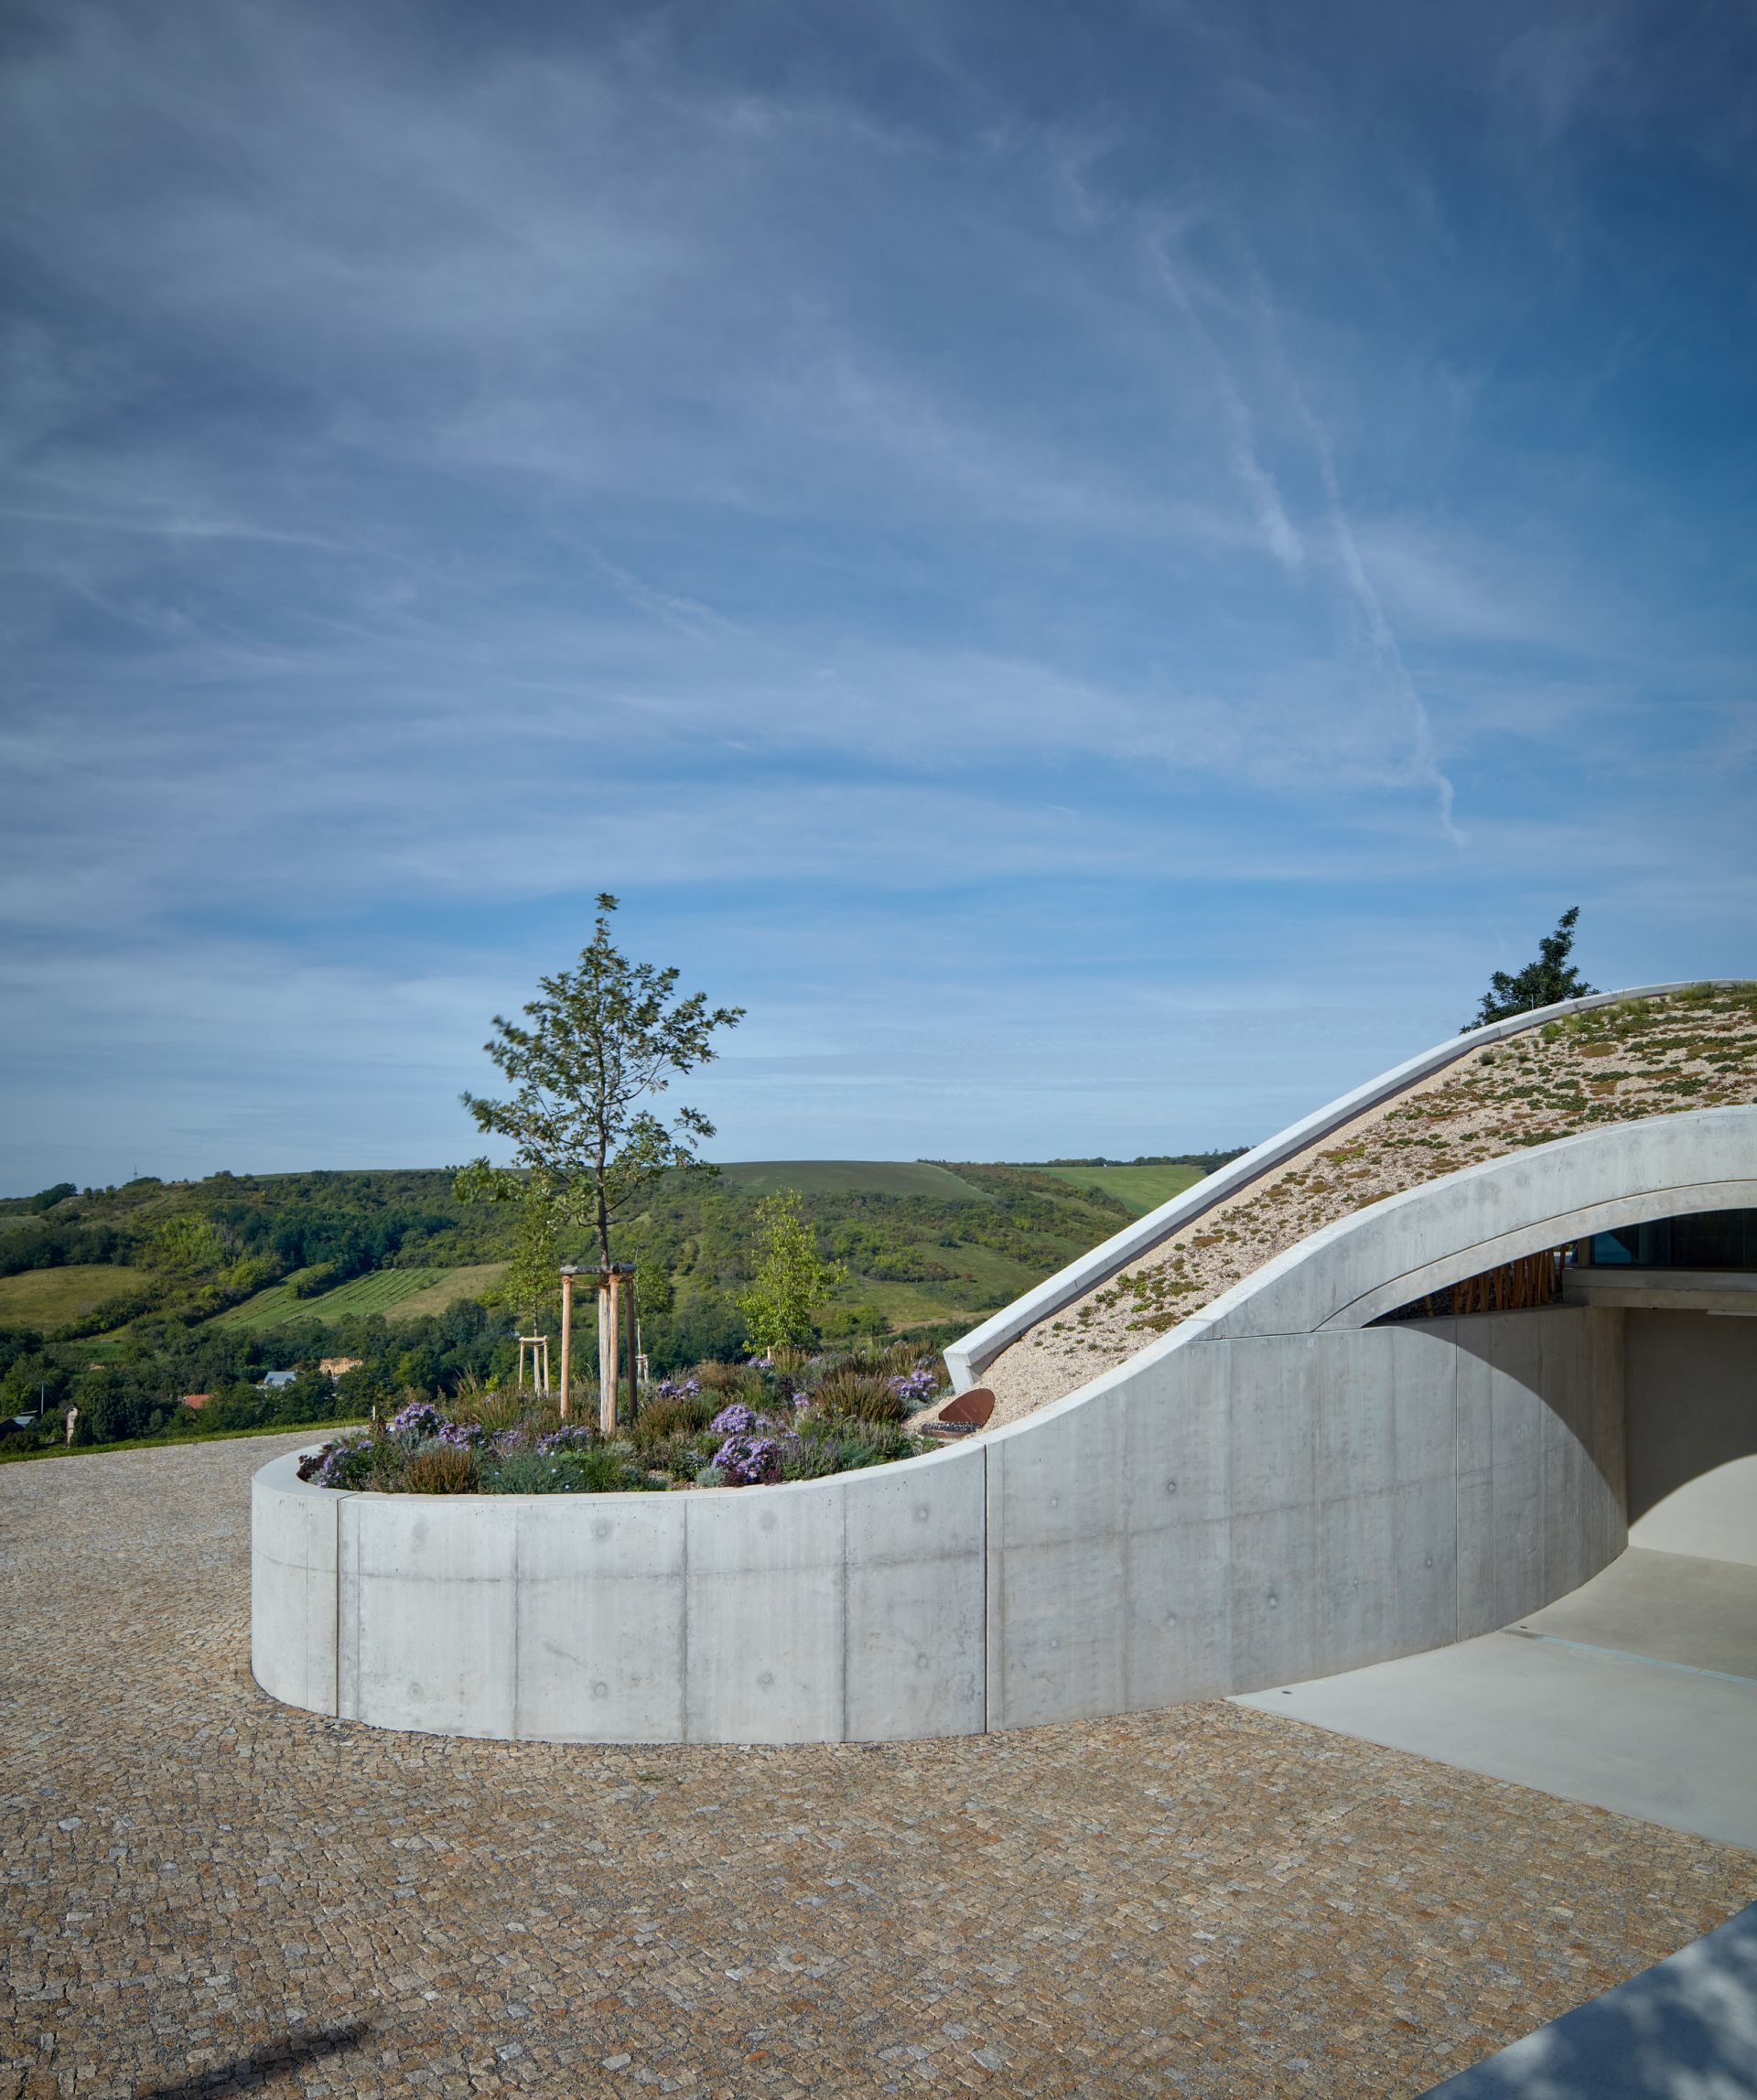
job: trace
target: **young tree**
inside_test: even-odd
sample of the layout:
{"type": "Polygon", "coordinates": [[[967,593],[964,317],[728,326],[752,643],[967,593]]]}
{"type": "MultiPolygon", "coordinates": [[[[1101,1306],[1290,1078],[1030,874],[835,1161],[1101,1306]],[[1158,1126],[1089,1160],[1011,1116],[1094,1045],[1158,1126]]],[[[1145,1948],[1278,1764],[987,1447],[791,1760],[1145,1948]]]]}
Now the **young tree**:
{"type": "Polygon", "coordinates": [[[815,1333],[814,1310],[845,1279],[846,1270],[822,1259],[813,1228],[802,1214],[803,1193],[782,1189],[758,1205],[757,1219],[761,1236],[760,1257],[751,1289],[738,1299],[755,1343],[766,1352],[778,1347],[808,1345],[815,1333]]]}
{"type": "Polygon", "coordinates": [[[1590,996],[1594,990],[1568,963],[1580,909],[1577,906],[1563,912],[1553,933],[1541,940],[1538,958],[1515,975],[1497,971],[1491,975],[1491,991],[1482,996],[1477,1017],[1461,1033],[1497,1020],[1575,997],[1590,996]]]}
{"type": "Polygon", "coordinates": [[[490,1301],[505,1305],[534,1332],[542,1326],[544,1310],[555,1300],[560,1255],[556,1236],[556,1204],[550,1190],[534,1176],[521,1179],[517,1235],[513,1254],[506,1273],[490,1301]]]}
{"type": "Polygon", "coordinates": [[[714,1126],[695,1109],[682,1108],[668,1125],[641,1103],[666,1090],[671,1077],[714,1060],[713,1032],[738,1024],[744,1008],[707,1008],[706,995],[676,996],[677,970],[631,963],[611,943],[609,921],[619,899],[600,893],[594,936],[574,969],[539,979],[539,996],[523,1008],[528,1027],[496,1016],[487,1053],[515,1086],[511,1099],[493,1100],[465,1093],[461,1099],[481,1131],[512,1142],[513,1167],[500,1169],[480,1158],[457,1178],[460,1197],[524,1201],[533,1191],[557,1229],[585,1224],[596,1238],[599,1266],[610,1266],[612,1222],[632,1196],[669,1168],[700,1166],[696,1144],[714,1136],[714,1126]]]}

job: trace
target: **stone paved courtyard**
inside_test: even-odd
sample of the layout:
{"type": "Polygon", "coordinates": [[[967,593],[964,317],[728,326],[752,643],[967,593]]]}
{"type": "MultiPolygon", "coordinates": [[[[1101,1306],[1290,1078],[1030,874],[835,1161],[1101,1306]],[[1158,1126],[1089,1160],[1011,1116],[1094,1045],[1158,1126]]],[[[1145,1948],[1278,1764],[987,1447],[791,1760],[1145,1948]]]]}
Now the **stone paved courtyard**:
{"type": "Polygon", "coordinates": [[[279,1708],[248,1675],[248,1479],[256,1466],[309,1438],[270,1438],[32,1463],[0,1469],[4,1759],[0,1790],[6,1988],[0,1992],[0,2095],[862,2095],[935,2089],[1040,2095],[1408,2095],[1678,1947],[1757,1897],[1757,1858],[1222,1704],[1000,1737],[880,1749],[604,1750],[388,1735],[279,1708]]]}

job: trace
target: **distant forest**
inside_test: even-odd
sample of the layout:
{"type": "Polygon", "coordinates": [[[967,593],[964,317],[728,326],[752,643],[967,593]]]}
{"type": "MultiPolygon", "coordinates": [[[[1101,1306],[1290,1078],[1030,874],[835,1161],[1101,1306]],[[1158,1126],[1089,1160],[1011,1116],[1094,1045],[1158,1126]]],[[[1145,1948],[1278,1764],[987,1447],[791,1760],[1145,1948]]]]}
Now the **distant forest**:
{"type": "MultiPolygon", "coordinates": [[[[558,1308],[505,1304],[500,1287],[517,1223],[510,1208],[460,1203],[445,1168],[237,1176],[169,1184],[147,1176],[117,1188],[81,1189],[67,1183],[0,1203],[0,1419],[42,1412],[44,1435],[75,1405],[79,1441],[364,1415],[373,1405],[512,1375],[520,1331],[558,1332],[558,1308]],[[293,1373],[293,1384],[264,1392],[268,1372],[293,1373]],[[355,1361],[337,1377],[319,1372],[322,1359],[355,1361]],[[181,1403],[193,1393],[208,1395],[199,1416],[181,1403]]],[[[755,1204],[770,1189],[797,1185],[825,1254],[848,1272],[822,1321],[826,1340],[898,1334],[936,1349],[1229,1154],[1170,1159],[1013,1164],[774,1162],[665,1176],[621,1233],[617,1258],[637,1265],[641,1342],[655,1375],[704,1359],[737,1357],[747,1343],[737,1298],[750,1278],[755,1204]]],[[[579,1340],[589,1355],[591,1315],[579,1340]]]]}

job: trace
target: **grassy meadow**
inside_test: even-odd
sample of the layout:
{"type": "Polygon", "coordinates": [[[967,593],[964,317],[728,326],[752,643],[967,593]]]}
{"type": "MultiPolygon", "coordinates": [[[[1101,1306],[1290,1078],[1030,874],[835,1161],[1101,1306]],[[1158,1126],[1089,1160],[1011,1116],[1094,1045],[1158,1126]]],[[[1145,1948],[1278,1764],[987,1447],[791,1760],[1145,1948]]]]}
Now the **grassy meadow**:
{"type": "Polygon", "coordinates": [[[1038,1169],[1081,1188],[1097,1189],[1120,1200],[1136,1216],[1143,1216],[1204,1179],[1203,1169],[1188,1165],[1094,1166],[1048,1167],[1038,1169]]]}
{"type": "Polygon", "coordinates": [[[118,1263],[65,1265],[0,1277],[0,1326],[15,1326],[49,1330],[86,1318],[109,1302],[129,1297],[153,1280],[144,1270],[118,1263]]]}

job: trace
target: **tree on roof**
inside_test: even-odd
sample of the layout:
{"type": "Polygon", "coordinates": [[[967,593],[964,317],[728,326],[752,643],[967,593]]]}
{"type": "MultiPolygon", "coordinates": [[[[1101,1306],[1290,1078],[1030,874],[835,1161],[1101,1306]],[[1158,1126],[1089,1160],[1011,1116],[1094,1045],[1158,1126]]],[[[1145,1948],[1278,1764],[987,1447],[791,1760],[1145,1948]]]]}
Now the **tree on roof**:
{"type": "Polygon", "coordinates": [[[1563,912],[1553,933],[1540,940],[1538,958],[1516,974],[1496,971],[1491,976],[1491,990],[1482,996],[1478,1015],[1462,1032],[1568,999],[1590,996],[1595,990],[1568,962],[1580,910],[1577,905],[1563,912]]]}

